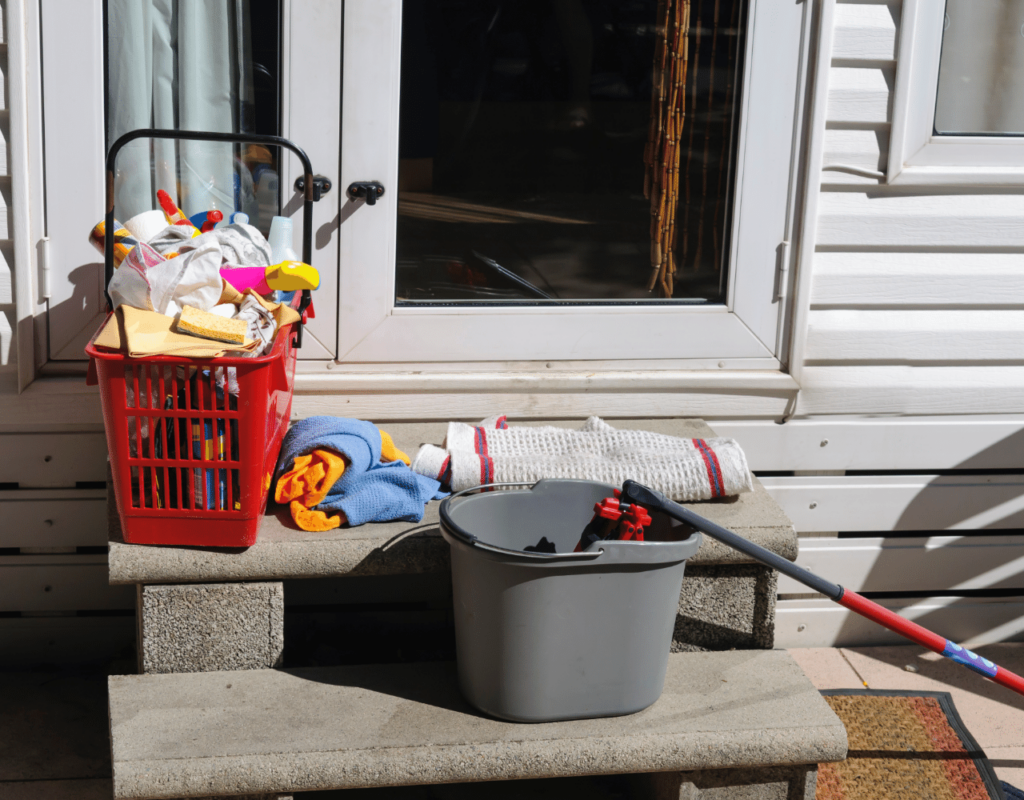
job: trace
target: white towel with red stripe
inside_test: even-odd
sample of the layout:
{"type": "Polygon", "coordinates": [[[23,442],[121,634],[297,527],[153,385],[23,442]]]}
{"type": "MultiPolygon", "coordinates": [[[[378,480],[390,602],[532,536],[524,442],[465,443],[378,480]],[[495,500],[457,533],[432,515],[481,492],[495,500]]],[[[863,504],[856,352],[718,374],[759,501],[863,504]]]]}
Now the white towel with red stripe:
{"type": "Polygon", "coordinates": [[[449,423],[444,446],[423,445],[413,462],[412,470],[443,482],[456,492],[485,483],[532,483],[545,478],[596,480],[619,486],[628,478],[655,488],[677,502],[705,500],[752,491],[753,484],[743,451],[735,440],[726,438],[687,439],[644,431],[616,429],[597,417],[591,417],[577,430],[554,427],[508,427],[505,417],[493,417],[476,426],[457,422],[449,423]]]}

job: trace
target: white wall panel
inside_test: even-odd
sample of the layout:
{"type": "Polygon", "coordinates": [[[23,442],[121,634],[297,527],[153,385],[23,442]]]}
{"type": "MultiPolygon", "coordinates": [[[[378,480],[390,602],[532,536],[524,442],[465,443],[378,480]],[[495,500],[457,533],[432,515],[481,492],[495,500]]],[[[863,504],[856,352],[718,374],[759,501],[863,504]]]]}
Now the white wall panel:
{"type": "MultiPolygon", "coordinates": [[[[1024,641],[1024,597],[1000,599],[981,599],[953,598],[937,596],[920,600],[879,601],[882,605],[899,614],[912,617],[916,622],[946,638],[974,647],[1001,641],[1024,641]]],[[[782,600],[777,608],[775,648],[810,647],[845,647],[908,644],[906,639],[828,600],[782,600]]]]}
{"type": "Polygon", "coordinates": [[[797,409],[797,416],[812,416],[822,414],[938,415],[951,414],[1018,414],[1024,407],[1024,367],[1016,366],[812,366],[804,369],[797,409]]]}
{"type": "Polygon", "coordinates": [[[106,546],[108,541],[106,501],[106,492],[102,489],[85,490],[58,490],[0,491],[0,548],[64,548],[106,546]]]}
{"type": "MultiPolygon", "coordinates": [[[[967,535],[908,538],[821,539],[801,538],[797,564],[819,575],[839,583],[845,588],[860,592],[912,591],[936,591],[936,586],[947,590],[1021,589],[1024,595],[1024,535],[993,536],[967,535]]],[[[802,594],[812,591],[791,577],[779,576],[779,594],[802,594]]]]}
{"type": "Polygon", "coordinates": [[[871,60],[878,61],[895,59],[897,44],[897,26],[902,10],[900,2],[845,3],[838,2],[835,11],[835,26],[832,58],[844,60],[871,60]]]}
{"type": "Polygon", "coordinates": [[[879,362],[947,362],[1024,361],[1024,311],[1011,310],[844,310],[814,310],[809,314],[806,356],[808,362],[874,361],[879,362]]]}
{"type": "Polygon", "coordinates": [[[117,616],[81,617],[60,617],[0,618],[0,667],[23,667],[27,664],[54,664],[63,666],[90,661],[108,660],[124,650],[130,655],[135,638],[135,621],[133,616],[117,616]]]}
{"type": "Polygon", "coordinates": [[[70,433],[66,434],[0,434],[0,483],[16,484],[21,488],[73,487],[80,482],[104,482],[106,478],[107,449],[105,435],[96,433],[70,433]]]}
{"type": "Polygon", "coordinates": [[[1017,414],[1004,417],[980,417],[962,416],[903,418],[839,418],[793,419],[781,425],[773,421],[720,421],[713,425],[717,434],[737,438],[753,471],[912,470],[923,473],[936,470],[970,469],[979,470],[1020,469],[1024,450],[1024,416],[1017,414]]]}
{"type": "Polygon", "coordinates": [[[822,252],[815,259],[811,301],[812,307],[863,307],[892,308],[911,306],[949,307],[975,305],[987,307],[985,311],[971,313],[979,316],[992,307],[1011,306],[1024,307],[1024,256],[1004,253],[898,253],[876,252],[822,252]]]}
{"type": "Polygon", "coordinates": [[[891,95],[895,72],[892,66],[875,66],[871,67],[834,67],[830,72],[829,96],[827,117],[829,122],[866,124],[889,123],[891,116],[891,95]]]}
{"type": "Polygon", "coordinates": [[[800,531],[882,531],[1011,529],[1024,527],[1024,475],[920,475],[763,477],[763,483],[800,531]]]}
{"type": "Polygon", "coordinates": [[[819,204],[818,247],[862,249],[866,246],[895,248],[1019,248],[1024,247],[1024,226],[1019,225],[1024,210],[1024,194],[1012,193],[944,194],[940,195],[912,194],[895,189],[872,192],[823,192],[819,204]]]}
{"type": "Polygon", "coordinates": [[[134,608],[135,586],[111,586],[108,581],[107,558],[106,553],[94,555],[80,554],[54,555],[24,555],[0,556],[0,611],[66,611],[128,609],[134,608]]]}

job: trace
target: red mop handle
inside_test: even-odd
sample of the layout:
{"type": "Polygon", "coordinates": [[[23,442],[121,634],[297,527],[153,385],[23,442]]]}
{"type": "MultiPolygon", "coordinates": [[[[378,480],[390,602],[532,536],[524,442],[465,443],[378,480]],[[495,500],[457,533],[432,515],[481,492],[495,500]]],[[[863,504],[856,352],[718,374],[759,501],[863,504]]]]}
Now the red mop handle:
{"type": "Polygon", "coordinates": [[[774,569],[853,611],[1018,693],[1024,696],[1024,678],[904,618],[856,593],[813,573],[669,500],[661,493],[628,479],[623,486],[623,496],[652,510],[659,510],[774,569]]]}
{"type": "Polygon", "coordinates": [[[994,681],[1024,695],[1024,678],[961,646],[932,632],[913,622],[902,617],[855,592],[844,588],[841,595],[835,602],[885,627],[994,681]]]}

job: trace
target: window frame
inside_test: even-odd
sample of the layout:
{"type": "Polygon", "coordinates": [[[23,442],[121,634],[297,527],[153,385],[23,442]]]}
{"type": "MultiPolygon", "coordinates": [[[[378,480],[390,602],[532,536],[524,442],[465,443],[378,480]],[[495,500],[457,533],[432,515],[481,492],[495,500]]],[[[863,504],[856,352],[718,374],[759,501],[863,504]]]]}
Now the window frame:
{"type": "MultiPolygon", "coordinates": [[[[339,33],[346,45],[337,56],[343,65],[336,85],[303,79],[333,62],[336,54],[290,44],[301,34],[288,28],[290,17],[307,6],[284,0],[282,133],[298,141],[312,156],[315,169],[338,177],[335,190],[314,208],[318,266],[339,264],[337,289],[320,290],[315,300],[335,306],[338,323],[325,330],[324,308],[315,322],[323,348],[311,347],[299,371],[334,378],[341,374],[416,369],[436,373],[471,371],[496,381],[511,370],[599,370],[640,373],[652,370],[771,371],[778,375],[789,343],[790,292],[799,246],[789,247],[800,235],[800,208],[803,201],[803,158],[812,132],[806,129],[811,68],[819,32],[817,4],[750,0],[751,30],[785,24],[789,39],[781,49],[777,37],[748,35],[744,65],[744,120],[753,96],[785,133],[785,155],[752,136],[740,141],[734,230],[746,219],[777,213],[778,229],[762,235],[756,276],[732,275],[725,306],[616,307],[597,312],[584,306],[541,309],[527,324],[534,329],[537,348],[503,345],[504,350],[481,347],[489,319],[522,314],[519,309],[488,308],[484,314],[465,308],[395,308],[393,303],[394,217],[377,213],[396,198],[389,192],[373,209],[347,200],[344,189],[355,180],[381,179],[389,188],[397,186],[398,59],[385,60],[380,35],[386,35],[393,53],[400,44],[400,0],[345,3],[339,33]],[[756,165],[779,162],[777,183],[786,188],[775,200],[744,190],[743,158],[756,165]],[[368,241],[385,241],[388,280],[383,295],[361,291],[373,270],[365,269],[368,241]],[[655,320],[655,347],[621,342],[608,333],[610,319],[625,329],[642,314],[655,320]],[[465,352],[434,353],[424,332],[439,319],[476,348],[465,352]],[[400,339],[415,342],[419,350],[401,351],[390,339],[375,340],[372,333],[385,320],[412,320],[421,329],[400,339]],[[571,341],[586,324],[604,340],[600,354],[573,352],[571,341]],[[340,93],[340,130],[309,111],[340,93]],[[388,100],[382,116],[367,115],[367,97],[385,80],[388,100]],[[377,147],[379,162],[356,157],[355,145],[361,137],[376,145],[383,136],[388,148],[377,147]],[[681,351],[662,344],[672,338],[716,343],[701,353],[681,351]],[[765,92],[750,88],[759,80],[764,87],[777,82],[769,65],[788,64],[784,85],[765,92]],[[544,349],[553,341],[570,342],[560,350],[544,349]],[[694,323],[685,331],[680,319],[694,323]],[[366,25],[368,14],[379,23],[366,25]]],[[[103,144],[78,141],[79,169],[101,171],[103,144]]],[[[62,267],[64,242],[81,244],[77,225],[72,235],[59,235],[60,245],[50,257],[54,281],[66,280],[62,267]]],[[[79,103],[82,113],[102,125],[103,106],[86,98],[79,103]]],[[[323,30],[322,22],[309,10],[313,30],[323,30]]],[[[101,37],[95,35],[86,49],[99,50],[101,37]]],[[[281,185],[289,188],[293,176],[283,170],[281,185]]],[[[94,100],[102,96],[102,85],[93,85],[94,100]]],[[[97,9],[101,0],[89,0],[89,5],[97,9]]],[[[73,370],[75,362],[61,362],[73,370]]]]}
{"type": "Polygon", "coordinates": [[[398,171],[398,113],[400,84],[401,0],[376,0],[372,3],[346,3],[343,104],[342,188],[357,180],[379,180],[386,191],[373,207],[351,201],[342,211],[338,360],[347,370],[387,363],[399,368],[447,369],[456,364],[543,362],[568,368],[573,363],[628,370],[638,357],[665,368],[732,367],[750,369],[780,369],[786,317],[786,281],[797,216],[801,151],[814,24],[812,4],[751,0],[744,68],[730,273],[725,305],[567,306],[546,307],[395,306],[394,277],[398,171]],[[762,135],[750,135],[750,118],[758,118],[762,135]],[[620,332],[645,330],[631,340],[620,332]],[[780,159],[780,142],[788,158],[780,159]],[[375,69],[362,68],[370,59],[375,69]]]}
{"type": "Polygon", "coordinates": [[[888,183],[899,185],[1024,185],[1024,136],[954,136],[933,134],[945,4],[930,0],[904,0],[899,43],[887,176],[888,183]]]}

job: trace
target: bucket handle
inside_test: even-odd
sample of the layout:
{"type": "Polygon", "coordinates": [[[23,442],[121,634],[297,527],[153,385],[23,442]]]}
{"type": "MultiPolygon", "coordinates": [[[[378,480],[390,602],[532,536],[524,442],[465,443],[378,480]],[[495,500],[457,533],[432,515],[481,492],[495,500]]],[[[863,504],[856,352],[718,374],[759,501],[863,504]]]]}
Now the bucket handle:
{"type": "Polygon", "coordinates": [[[509,555],[530,560],[551,561],[591,561],[597,559],[605,552],[603,548],[590,552],[556,553],[552,554],[529,552],[502,547],[484,542],[455,523],[447,510],[451,501],[468,494],[496,488],[515,488],[528,487],[532,490],[536,483],[522,482],[511,482],[509,483],[491,483],[465,489],[451,495],[441,502],[439,513],[442,522],[451,534],[467,545],[502,555],[509,555]]]}

